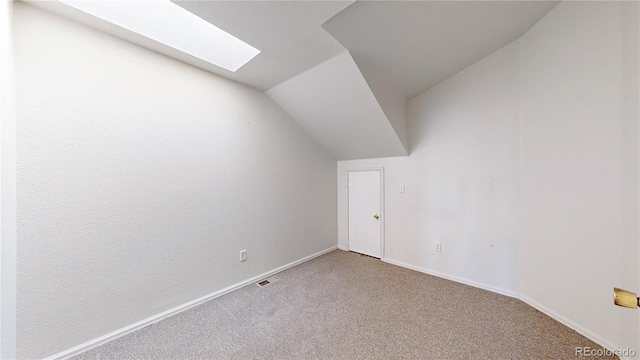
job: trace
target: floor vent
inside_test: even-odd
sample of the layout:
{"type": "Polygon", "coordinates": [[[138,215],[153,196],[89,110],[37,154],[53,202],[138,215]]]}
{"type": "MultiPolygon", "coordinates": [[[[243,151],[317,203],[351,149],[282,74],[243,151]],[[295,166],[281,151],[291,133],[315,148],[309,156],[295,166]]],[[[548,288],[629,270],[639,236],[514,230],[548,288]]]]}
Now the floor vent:
{"type": "Polygon", "coordinates": [[[256,283],[257,286],[260,287],[264,287],[269,285],[280,280],[280,278],[276,276],[272,276],[256,283]]]}

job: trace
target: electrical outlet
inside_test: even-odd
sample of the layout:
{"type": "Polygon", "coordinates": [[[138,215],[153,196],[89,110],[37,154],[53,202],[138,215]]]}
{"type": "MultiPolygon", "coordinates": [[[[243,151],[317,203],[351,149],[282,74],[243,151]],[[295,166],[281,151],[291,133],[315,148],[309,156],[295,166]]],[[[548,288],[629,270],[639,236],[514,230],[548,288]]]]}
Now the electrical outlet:
{"type": "Polygon", "coordinates": [[[435,245],[434,250],[437,252],[441,252],[441,244],[440,242],[436,242],[435,245]]]}
{"type": "Polygon", "coordinates": [[[243,262],[247,260],[247,250],[241,250],[240,253],[240,262],[243,262]]]}

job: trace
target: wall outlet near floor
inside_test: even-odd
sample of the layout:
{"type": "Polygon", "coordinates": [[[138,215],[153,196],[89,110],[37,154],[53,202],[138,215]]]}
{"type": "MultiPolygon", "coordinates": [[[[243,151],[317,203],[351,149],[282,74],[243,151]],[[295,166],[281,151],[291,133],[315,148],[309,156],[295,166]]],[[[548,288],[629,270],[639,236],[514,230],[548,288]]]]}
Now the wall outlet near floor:
{"type": "Polygon", "coordinates": [[[241,250],[240,253],[240,262],[243,262],[247,260],[247,250],[241,250]]]}
{"type": "Polygon", "coordinates": [[[441,252],[441,244],[440,242],[436,242],[434,248],[435,251],[437,252],[441,252]]]}

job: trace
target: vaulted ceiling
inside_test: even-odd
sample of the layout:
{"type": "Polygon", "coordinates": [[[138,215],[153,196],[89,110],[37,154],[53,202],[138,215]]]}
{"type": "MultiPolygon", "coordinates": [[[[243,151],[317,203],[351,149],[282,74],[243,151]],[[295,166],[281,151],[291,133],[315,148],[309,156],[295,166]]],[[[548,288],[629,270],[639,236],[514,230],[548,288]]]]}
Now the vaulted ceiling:
{"type": "Polygon", "coordinates": [[[358,1],[323,24],[323,28],[348,49],[356,60],[368,65],[396,89],[410,99],[520,37],[542,17],[555,6],[558,2],[536,1],[358,1]]]}
{"type": "Polygon", "coordinates": [[[556,5],[558,1],[282,1],[191,1],[173,0],[174,3],[259,49],[262,53],[235,72],[231,72],[56,2],[31,2],[33,4],[219,75],[264,91],[321,145],[338,160],[407,155],[410,149],[407,139],[406,108],[407,101],[518,38],[556,5]]]}
{"type": "MultiPolygon", "coordinates": [[[[378,100],[348,52],[345,52],[270,89],[266,93],[277,103],[326,149],[337,159],[354,159],[372,157],[397,156],[407,155],[406,135],[404,144],[398,133],[380,105],[378,100]]],[[[398,105],[406,108],[406,101],[398,105]]],[[[406,134],[406,130],[402,124],[401,130],[406,134]]],[[[405,121],[403,112],[401,121],[405,121]]]]}

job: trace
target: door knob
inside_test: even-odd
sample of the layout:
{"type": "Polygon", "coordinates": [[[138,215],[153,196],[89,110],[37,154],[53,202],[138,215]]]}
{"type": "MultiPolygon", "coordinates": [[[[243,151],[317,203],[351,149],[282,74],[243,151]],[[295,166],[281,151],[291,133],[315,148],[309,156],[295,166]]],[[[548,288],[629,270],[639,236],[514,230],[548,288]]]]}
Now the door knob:
{"type": "Polygon", "coordinates": [[[376,213],[373,217],[376,219],[379,219],[379,215],[377,214],[376,213]]]}
{"type": "Polygon", "coordinates": [[[614,287],[614,304],[618,306],[630,308],[635,308],[640,306],[640,300],[635,293],[622,289],[614,287]]]}

